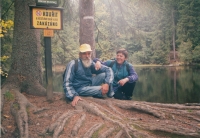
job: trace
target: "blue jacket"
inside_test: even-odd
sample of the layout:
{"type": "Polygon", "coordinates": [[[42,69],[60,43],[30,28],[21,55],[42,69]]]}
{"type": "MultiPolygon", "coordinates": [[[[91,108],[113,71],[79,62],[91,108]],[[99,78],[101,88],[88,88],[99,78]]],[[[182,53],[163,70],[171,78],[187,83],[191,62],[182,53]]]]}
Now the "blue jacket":
{"type": "MultiPolygon", "coordinates": [[[[114,75],[113,87],[115,92],[116,92],[118,87],[120,87],[120,84],[119,86],[118,81],[122,79],[127,78],[129,79],[128,83],[132,83],[137,81],[138,80],[138,76],[134,69],[132,65],[125,60],[123,64],[121,65],[118,64],[117,61],[115,61],[112,67],[112,68],[114,75]],[[126,64],[129,64],[129,73],[126,68],[126,64]]],[[[113,60],[108,60],[102,63],[105,65],[108,66],[110,66],[110,65],[113,60]]]]}
{"type": "Polygon", "coordinates": [[[72,100],[73,100],[74,96],[78,96],[79,95],[76,91],[76,89],[87,86],[90,86],[92,83],[92,75],[95,74],[105,73],[106,75],[105,79],[105,83],[111,84],[112,83],[114,78],[112,69],[103,65],[97,72],[95,69],[95,63],[93,62],[90,68],[85,68],[82,64],[81,60],[79,58],[78,61],[78,68],[76,72],[74,72],[75,65],[75,61],[73,59],[66,67],[66,68],[63,85],[64,91],[66,95],[66,97],[72,100]]]}

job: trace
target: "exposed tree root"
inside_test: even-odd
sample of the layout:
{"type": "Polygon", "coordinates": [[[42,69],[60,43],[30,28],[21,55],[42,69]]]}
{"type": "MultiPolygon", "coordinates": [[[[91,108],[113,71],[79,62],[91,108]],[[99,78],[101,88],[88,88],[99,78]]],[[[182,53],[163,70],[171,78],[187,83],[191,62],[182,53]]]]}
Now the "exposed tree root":
{"type": "Polygon", "coordinates": [[[127,125],[123,123],[116,119],[111,119],[113,118],[113,114],[109,114],[110,112],[107,114],[104,113],[97,108],[97,106],[95,106],[95,105],[91,103],[89,104],[85,101],[81,101],[79,102],[79,106],[81,105],[83,109],[91,113],[103,118],[104,119],[111,122],[112,123],[117,125],[121,127],[121,129],[123,129],[124,134],[125,132],[126,137],[131,138],[131,136],[129,132],[130,131],[132,131],[131,133],[135,136],[142,135],[144,134],[141,133],[140,135],[139,131],[137,134],[133,131],[126,126],[127,125]]]}
{"type": "MultiPolygon", "coordinates": [[[[200,107],[199,107],[195,105],[199,103],[194,104],[193,102],[194,107],[193,105],[192,107],[192,103],[191,106],[189,106],[186,104],[169,104],[155,103],[142,102],[143,104],[147,104],[153,106],[161,107],[173,109],[178,109],[182,110],[180,109],[185,110],[196,110],[200,109],[200,107]]],[[[141,103],[139,102],[134,102],[137,103],[141,103]]]]}
{"type": "Polygon", "coordinates": [[[36,114],[46,110],[49,110],[51,108],[45,107],[42,108],[34,110],[34,112],[32,113],[36,114]]]}
{"type": "Polygon", "coordinates": [[[117,118],[118,120],[122,120],[122,118],[116,114],[115,114],[110,111],[95,103],[93,104],[99,108],[99,109],[105,113],[110,114],[113,118],[117,118]]]}
{"type": "Polygon", "coordinates": [[[132,109],[147,113],[152,115],[158,118],[164,119],[165,118],[165,114],[163,114],[163,113],[156,110],[152,107],[148,105],[137,104],[136,102],[136,104],[131,102],[132,103],[124,103],[126,104],[118,103],[116,102],[115,104],[119,107],[123,109],[127,109],[130,110],[132,109]]]}
{"type": "Polygon", "coordinates": [[[199,135],[197,132],[196,134],[194,130],[184,129],[186,128],[180,128],[176,126],[171,126],[173,125],[169,126],[161,127],[162,126],[153,125],[155,126],[151,126],[150,129],[152,131],[158,131],[165,132],[169,133],[174,134],[185,136],[192,137],[198,137],[199,135]]]}
{"type": "Polygon", "coordinates": [[[14,99],[9,99],[13,101],[13,102],[10,108],[11,113],[14,117],[18,128],[19,129],[20,137],[23,138],[27,138],[29,137],[28,126],[28,116],[27,112],[32,112],[29,110],[33,109],[34,110],[38,110],[35,106],[30,103],[27,99],[21,92],[25,92],[22,90],[26,90],[26,92],[34,95],[38,95],[42,96],[46,95],[46,91],[44,87],[37,81],[33,79],[34,80],[27,79],[23,76],[18,76],[13,74],[13,75],[10,76],[3,85],[1,89],[1,112],[3,107],[5,99],[4,94],[8,94],[13,95],[14,99]]]}
{"type": "MultiPolygon", "coordinates": [[[[196,138],[200,137],[200,121],[199,114],[200,106],[189,106],[173,104],[163,104],[143,102],[131,101],[125,101],[107,98],[105,99],[99,99],[88,97],[82,97],[83,100],[78,102],[74,109],[70,105],[58,97],[54,98],[61,100],[56,100],[56,102],[60,101],[60,105],[68,106],[67,110],[59,110],[60,106],[56,107],[56,110],[52,111],[54,104],[52,103],[48,105],[52,107],[47,108],[45,107],[37,108],[28,101],[25,96],[20,93],[16,90],[13,90],[15,94],[15,100],[12,105],[11,111],[17,123],[20,133],[20,137],[24,138],[35,137],[28,128],[29,125],[27,111],[32,113],[36,120],[43,112],[43,111],[47,112],[47,116],[42,115],[43,119],[50,120],[54,122],[42,127],[42,131],[36,131],[42,133],[38,134],[38,138],[47,137],[59,138],[60,137],[72,137],[81,138],[96,137],[103,138],[107,137],[122,138],[120,137],[129,138],[135,137],[138,138],[144,138],[165,137],[167,138],[180,136],[187,137],[196,138]]],[[[33,125],[38,122],[32,123],[33,125]]]]}
{"type": "MultiPolygon", "coordinates": [[[[119,115],[124,117],[124,114],[118,111],[113,105],[111,100],[107,100],[95,99],[95,103],[99,103],[100,105],[104,104],[105,105],[106,104],[109,108],[109,110],[113,111],[115,115],[115,116],[119,115]]],[[[89,100],[89,97],[88,98],[89,100]]]]}
{"type": "Polygon", "coordinates": [[[99,138],[107,138],[115,129],[116,128],[111,128],[109,129],[100,135],[99,138]]]}
{"type": "Polygon", "coordinates": [[[88,138],[92,137],[93,133],[99,129],[103,124],[101,123],[97,124],[96,124],[91,127],[85,134],[83,137],[84,138],[88,138]]]}
{"type": "Polygon", "coordinates": [[[123,134],[123,130],[120,130],[115,137],[116,138],[121,138],[122,134],[123,134]]]}
{"type": "Polygon", "coordinates": [[[26,97],[17,90],[13,90],[15,94],[15,100],[12,105],[11,108],[11,112],[14,117],[18,127],[20,133],[20,137],[23,138],[27,138],[29,137],[28,128],[28,118],[27,111],[29,107],[33,107],[35,108],[26,98],[26,97]]]}
{"type": "Polygon", "coordinates": [[[64,126],[66,122],[70,117],[76,113],[80,113],[82,111],[80,110],[76,110],[74,111],[66,112],[61,115],[56,122],[55,122],[49,126],[44,130],[42,134],[39,135],[45,135],[46,132],[53,133],[53,138],[57,138],[61,132],[62,131],[63,131],[64,126]]]}
{"type": "MultiPolygon", "coordinates": [[[[133,118],[135,119],[130,118],[130,120],[132,120],[134,126],[137,126],[143,130],[158,131],[165,132],[170,134],[181,135],[191,137],[199,137],[200,127],[196,123],[195,127],[192,122],[185,123],[183,118],[182,119],[178,119],[179,116],[184,117],[190,118],[198,124],[199,120],[197,113],[200,108],[198,107],[190,106],[192,107],[184,107],[184,105],[162,104],[157,103],[139,102],[131,102],[115,100],[112,100],[112,104],[113,104],[123,109],[130,110],[134,110],[151,115],[152,115],[162,120],[165,120],[164,123],[159,123],[162,121],[156,120],[158,123],[155,122],[153,126],[152,127],[150,123],[148,128],[143,125],[137,125],[141,123],[138,122],[140,119],[133,118]],[[190,129],[185,129],[180,126],[181,127],[174,125],[167,125],[167,123],[172,119],[173,124],[183,124],[181,125],[188,124],[186,125],[193,127],[191,128],[196,128],[196,130],[190,129]],[[177,118],[172,115],[173,113],[171,115],[171,109],[177,109],[175,113],[176,113],[177,118]],[[187,111],[188,109],[192,110],[192,113],[187,111]]],[[[132,129],[133,135],[137,137],[142,135],[140,133],[139,135],[135,133],[135,129],[132,129]]],[[[101,104],[105,103],[104,104],[109,107],[108,103],[106,102],[101,102],[101,104]]],[[[94,101],[98,102],[101,100],[96,100],[94,101]]],[[[129,124],[129,129],[131,128],[129,124]]]]}
{"type": "Polygon", "coordinates": [[[78,132],[78,131],[80,128],[86,117],[86,116],[84,113],[74,126],[71,132],[72,137],[73,136],[76,136],[78,132]]]}

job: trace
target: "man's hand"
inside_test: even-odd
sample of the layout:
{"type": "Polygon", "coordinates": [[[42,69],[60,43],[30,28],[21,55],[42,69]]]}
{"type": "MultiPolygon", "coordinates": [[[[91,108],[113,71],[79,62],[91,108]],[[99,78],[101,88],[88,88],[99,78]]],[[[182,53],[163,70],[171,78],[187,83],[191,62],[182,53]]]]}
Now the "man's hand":
{"type": "Polygon", "coordinates": [[[109,85],[107,84],[103,84],[101,87],[102,95],[104,95],[108,92],[109,88],[109,85]]]}
{"type": "Polygon", "coordinates": [[[98,70],[101,68],[101,62],[99,61],[98,60],[95,64],[95,69],[98,70]]]}
{"type": "Polygon", "coordinates": [[[125,79],[122,79],[119,81],[118,82],[122,87],[125,83],[129,81],[129,79],[127,78],[123,78],[125,79]]]}
{"type": "Polygon", "coordinates": [[[78,102],[80,100],[82,100],[81,97],[77,96],[75,96],[71,104],[73,105],[71,106],[75,106],[78,102]]]}

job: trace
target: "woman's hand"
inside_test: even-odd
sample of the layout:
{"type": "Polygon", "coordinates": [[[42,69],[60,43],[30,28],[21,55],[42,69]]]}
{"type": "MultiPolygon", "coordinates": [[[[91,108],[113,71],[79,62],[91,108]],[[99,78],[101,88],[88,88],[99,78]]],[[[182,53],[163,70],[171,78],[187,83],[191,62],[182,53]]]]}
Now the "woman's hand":
{"type": "Polygon", "coordinates": [[[99,61],[98,60],[95,64],[95,69],[98,70],[101,68],[101,62],[99,61]]]}
{"type": "Polygon", "coordinates": [[[118,85],[119,83],[121,87],[122,86],[127,82],[130,80],[127,78],[123,78],[125,79],[120,79],[122,80],[118,81],[118,85]]]}

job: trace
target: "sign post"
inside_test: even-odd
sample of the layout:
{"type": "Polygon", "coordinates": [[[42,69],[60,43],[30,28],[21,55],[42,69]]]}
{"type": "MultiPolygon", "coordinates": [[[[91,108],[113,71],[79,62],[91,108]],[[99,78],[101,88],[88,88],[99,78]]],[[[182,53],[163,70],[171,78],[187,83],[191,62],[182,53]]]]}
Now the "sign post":
{"type": "Polygon", "coordinates": [[[45,53],[45,62],[46,78],[46,83],[47,87],[46,85],[47,96],[47,100],[52,100],[53,94],[53,80],[52,65],[52,61],[51,46],[51,37],[44,37],[45,53]]]}
{"type": "Polygon", "coordinates": [[[46,82],[47,100],[52,101],[53,95],[53,77],[52,68],[51,41],[51,37],[53,37],[53,30],[61,30],[63,26],[63,21],[62,17],[63,13],[62,8],[52,7],[48,7],[50,6],[54,6],[58,5],[58,0],[47,0],[49,1],[43,0],[36,0],[36,2],[37,6],[29,6],[30,8],[30,28],[35,29],[44,29],[44,36],[45,54],[45,62],[46,78],[46,82]]]}
{"type": "Polygon", "coordinates": [[[46,78],[46,84],[47,98],[48,100],[52,100],[53,94],[53,79],[52,66],[52,62],[51,58],[52,60],[51,49],[51,37],[53,37],[53,30],[48,30],[44,29],[44,38],[45,54],[45,62],[46,78]]]}

